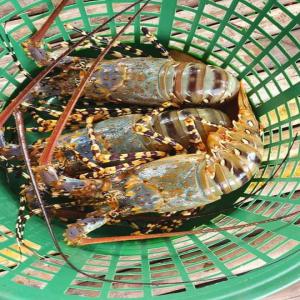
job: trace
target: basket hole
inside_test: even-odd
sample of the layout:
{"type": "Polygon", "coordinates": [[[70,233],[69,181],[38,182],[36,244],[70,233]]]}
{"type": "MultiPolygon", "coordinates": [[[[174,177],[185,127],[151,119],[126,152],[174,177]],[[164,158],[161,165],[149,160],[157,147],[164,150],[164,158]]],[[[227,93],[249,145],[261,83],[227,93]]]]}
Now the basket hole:
{"type": "MultiPolygon", "coordinates": [[[[291,200],[295,200],[299,199],[300,195],[300,190],[294,190],[296,191],[292,191],[289,193],[283,194],[282,197],[285,197],[290,199],[291,200]]],[[[297,185],[297,183],[294,184],[297,185]]]]}
{"type": "Polygon", "coordinates": [[[257,214],[261,214],[270,206],[271,202],[269,201],[261,201],[260,206],[259,204],[258,209],[255,210],[256,215],[257,214]]]}
{"type": "Polygon", "coordinates": [[[185,42],[188,37],[188,32],[183,32],[179,29],[178,29],[175,27],[174,26],[171,32],[171,38],[173,38],[179,40],[183,42],[185,42]]]}
{"type": "MultiPolygon", "coordinates": [[[[300,65],[295,64],[297,65],[295,67],[295,65],[285,68],[284,72],[291,83],[288,83],[287,89],[291,85],[296,85],[299,81],[299,69],[296,68],[300,65]]],[[[287,88],[282,89],[284,90],[287,88]]]]}
{"type": "MultiPolygon", "coordinates": [[[[291,39],[289,35],[288,35],[284,37],[283,38],[279,43],[289,55],[285,56],[287,54],[282,54],[283,58],[282,63],[287,62],[290,58],[291,57],[295,56],[298,52],[298,47],[295,43],[294,40],[291,39]]],[[[293,36],[299,36],[299,29],[296,29],[290,33],[293,36]]],[[[277,50],[277,47],[276,48],[277,50]]]]}
{"type": "Polygon", "coordinates": [[[186,259],[192,260],[190,259],[192,258],[197,260],[201,259],[202,260],[207,259],[207,256],[203,254],[204,253],[200,250],[196,251],[184,254],[179,256],[182,260],[186,261],[186,259]]]}
{"type": "Polygon", "coordinates": [[[60,20],[64,22],[65,21],[67,21],[71,19],[76,19],[74,18],[80,19],[82,18],[80,10],[77,8],[72,8],[61,12],[59,15],[60,20]]]}
{"type": "Polygon", "coordinates": [[[231,272],[234,274],[239,274],[247,272],[261,267],[265,265],[267,263],[261,259],[256,259],[248,263],[242,265],[236,268],[231,272]]]}
{"type": "MultiPolygon", "coordinates": [[[[206,4],[204,8],[204,13],[209,16],[213,16],[221,21],[225,15],[226,11],[225,7],[224,9],[223,9],[214,5],[210,4],[206,4]]],[[[218,21],[213,20],[213,23],[215,23],[218,21]]]]}
{"type": "MultiPolygon", "coordinates": [[[[97,4],[86,3],[86,5],[84,7],[87,14],[87,15],[92,16],[96,15],[97,14],[101,14],[99,15],[106,14],[107,12],[107,5],[99,3],[97,4]]],[[[103,17],[102,18],[103,20],[103,17]]]]}
{"type": "Polygon", "coordinates": [[[175,18],[174,21],[172,29],[172,33],[171,35],[173,36],[178,34],[178,38],[185,39],[186,39],[187,35],[187,33],[182,33],[183,30],[188,32],[189,30],[190,32],[192,24],[188,22],[183,19],[181,19],[175,18]],[[178,32],[177,30],[178,27],[178,32]]]}
{"type": "MultiPolygon", "coordinates": [[[[195,281],[200,279],[203,282],[201,283],[207,282],[211,282],[218,279],[213,278],[215,277],[223,277],[222,274],[218,268],[215,267],[210,269],[199,271],[201,272],[195,272],[189,275],[190,280],[191,280],[195,281]],[[212,278],[208,278],[208,277],[212,277],[212,278]]],[[[195,284],[197,284],[196,282],[195,284]]]]}
{"type": "Polygon", "coordinates": [[[150,265],[154,265],[163,263],[167,263],[172,262],[172,259],[169,257],[163,257],[160,259],[150,260],[150,265]]]}
{"type": "Polygon", "coordinates": [[[178,242],[178,239],[176,239],[172,241],[173,244],[175,249],[183,248],[187,248],[186,247],[194,244],[194,242],[189,238],[187,239],[183,240],[185,241],[178,242]]]}
{"type": "MultiPolygon", "coordinates": [[[[0,266],[7,268],[12,269],[17,266],[17,263],[16,262],[9,259],[3,256],[0,256],[0,266]]],[[[1,269],[1,273],[2,272],[6,270],[1,269]]]]}
{"type": "Polygon", "coordinates": [[[171,277],[173,278],[169,278],[160,280],[154,280],[152,281],[153,285],[159,285],[168,283],[173,284],[177,283],[178,282],[182,281],[182,278],[180,277],[171,277]]]}
{"type": "MultiPolygon", "coordinates": [[[[106,18],[105,17],[93,15],[94,16],[89,16],[89,24],[91,24],[91,29],[94,29],[105,22],[106,20],[106,18]]],[[[104,30],[100,30],[99,32],[103,33],[104,30]]]]}
{"type": "Polygon", "coordinates": [[[263,245],[257,248],[262,252],[265,253],[277,246],[285,240],[286,240],[286,238],[280,235],[277,235],[267,241],[265,241],[264,245],[263,245]]]}
{"type": "Polygon", "coordinates": [[[31,268],[27,268],[23,270],[22,273],[29,276],[35,277],[39,279],[50,281],[53,277],[53,274],[51,274],[40,271],[35,270],[31,268]]]}
{"type": "Polygon", "coordinates": [[[154,288],[152,291],[152,295],[154,296],[158,296],[170,294],[178,293],[186,291],[186,288],[182,285],[177,285],[179,286],[174,286],[158,288],[154,288]]]}
{"type": "Polygon", "coordinates": [[[186,267],[186,271],[189,273],[191,273],[195,271],[205,271],[212,270],[214,266],[214,264],[212,262],[208,261],[207,262],[199,263],[198,263],[195,265],[190,266],[186,267]]]}
{"type": "MultiPolygon", "coordinates": [[[[290,182],[286,184],[284,188],[281,190],[279,195],[280,197],[284,197],[284,195],[286,195],[290,193],[290,192],[294,190],[294,189],[297,185],[297,182],[293,181],[295,182],[290,182]]],[[[284,178],[283,175],[280,177],[284,178]]],[[[290,169],[292,169],[291,167],[290,169]]],[[[296,175],[295,177],[297,177],[296,175]]]]}
{"type": "Polygon", "coordinates": [[[288,241],[278,247],[274,250],[267,254],[272,258],[275,259],[282,256],[286,253],[293,249],[294,248],[299,245],[299,242],[298,242],[294,240],[288,240],[288,241]]]}
{"type": "Polygon", "coordinates": [[[41,289],[45,288],[45,287],[47,284],[48,283],[44,282],[38,280],[32,279],[19,275],[17,275],[11,280],[15,282],[15,283],[27,286],[41,289]]]}
{"type": "Polygon", "coordinates": [[[7,1],[6,0],[6,4],[5,2],[1,3],[1,5],[0,18],[4,17],[10,14],[15,11],[15,7],[13,6],[11,2],[7,1]]]}
{"type": "Polygon", "coordinates": [[[118,273],[129,272],[132,273],[140,273],[142,271],[141,268],[127,268],[125,269],[120,269],[115,272],[118,273]]]}
{"type": "Polygon", "coordinates": [[[139,298],[143,297],[144,293],[143,291],[131,291],[127,290],[129,291],[113,291],[109,293],[109,298],[139,298]]]}
{"type": "Polygon", "coordinates": [[[141,280],[142,278],[142,276],[140,275],[124,274],[122,275],[115,275],[114,280],[123,280],[121,281],[128,280],[141,280]]]}
{"type": "Polygon", "coordinates": [[[175,267],[175,265],[173,264],[165,264],[163,265],[155,266],[151,266],[150,269],[150,271],[155,271],[169,269],[174,269],[175,267]]]}
{"type": "Polygon", "coordinates": [[[236,267],[240,266],[257,257],[255,255],[251,253],[248,253],[236,259],[234,259],[226,263],[225,264],[226,267],[230,269],[232,269],[236,267]]]}
{"type": "Polygon", "coordinates": [[[89,297],[96,297],[100,296],[100,291],[90,290],[85,290],[74,288],[68,288],[65,294],[70,295],[75,295],[89,297]]]}
{"type": "Polygon", "coordinates": [[[252,240],[264,231],[262,230],[264,229],[258,228],[249,233],[245,236],[242,239],[247,242],[251,241],[252,240]]]}
{"type": "MultiPolygon", "coordinates": [[[[250,16],[248,17],[255,15],[257,12],[248,5],[245,4],[241,1],[239,1],[235,9],[235,11],[237,14],[238,15],[243,15],[245,17],[250,16]]],[[[257,8],[262,8],[260,7],[264,4],[260,1],[258,1],[254,3],[257,8]]]]}
{"type": "Polygon", "coordinates": [[[181,50],[183,50],[184,46],[185,46],[184,42],[174,41],[175,40],[170,40],[169,45],[169,47],[172,47],[177,48],[181,50]]]}
{"type": "Polygon", "coordinates": [[[151,278],[155,279],[160,278],[167,278],[179,275],[178,271],[176,270],[169,270],[162,272],[160,269],[160,272],[152,272],[151,274],[151,278]]]}
{"type": "MultiPolygon", "coordinates": [[[[135,263],[132,261],[119,261],[117,264],[118,268],[120,266],[131,266],[135,263]]],[[[140,263],[137,264],[140,265],[140,263]]]]}
{"type": "Polygon", "coordinates": [[[287,104],[289,108],[289,112],[291,116],[294,116],[299,115],[299,111],[296,99],[293,99],[289,101],[288,100],[287,104]]]}
{"type": "MultiPolygon", "coordinates": [[[[145,18],[145,24],[141,24],[141,27],[147,27],[148,29],[154,27],[158,27],[159,23],[159,18],[154,15],[152,17],[151,15],[151,19],[149,15],[149,18],[145,18]]],[[[153,29],[156,30],[157,30],[157,28],[153,29]]]]}
{"type": "Polygon", "coordinates": [[[287,203],[283,205],[282,205],[278,211],[272,216],[275,217],[280,217],[286,215],[284,214],[288,214],[288,211],[291,209],[292,205],[287,203]]]}
{"type": "MultiPolygon", "coordinates": [[[[143,284],[141,283],[135,282],[137,283],[126,283],[116,282],[112,284],[112,288],[115,289],[130,289],[139,288],[143,288],[143,284]]],[[[131,276],[123,276],[127,279],[124,280],[131,280],[130,277],[131,276]]]]}
{"type": "Polygon", "coordinates": [[[110,265],[110,261],[102,260],[89,259],[85,262],[88,264],[100,266],[108,266],[110,265]]]}
{"type": "MultiPolygon", "coordinates": [[[[29,8],[27,7],[32,3],[30,3],[27,1],[19,1],[19,3],[25,10],[27,15],[30,15],[28,16],[44,13],[49,11],[47,3],[42,3],[39,5],[29,8]]],[[[67,2],[69,3],[67,4],[73,4],[71,3],[75,0],[67,2]]]]}
{"type": "Polygon", "coordinates": [[[89,265],[86,265],[82,267],[82,270],[96,272],[101,272],[103,273],[108,271],[108,267],[101,267],[89,265]]]}
{"type": "Polygon", "coordinates": [[[216,251],[214,251],[214,254],[220,258],[220,260],[227,260],[235,256],[235,254],[237,254],[244,251],[244,250],[239,247],[236,243],[232,243],[228,245],[227,246],[216,251]]]}
{"type": "MultiPolygon", "coordinates": [[[[128,2],[126,3],[112,3],[112,6],[114,14],[121,11],[126,8],[131,4],[133,4],[128,2]]],[[[126,11],[126,13],[129,13],[134,14],[134,7],[132,7],[132,8],[126,11]]],[[[126,17],[124,13],[123,15],[121,15],[122,18],[126,17]]]]}
{"type": "Polygon", "coordinates": [[[18,29],[13,31],[11,34],[11,35],[15,41],[19,42],[23,41],[32,34],[32,32],[25,24],[20,28],[18,29]]]}
{"type": "Polygon", "coordinates": [[[268,231],[266,232],[265,232],[257,238],[255,239],[251,242],[250,243],[251,246],[255,247],[255,248],[264,243],[264,241],[269,239],[274,236],[274,234],[268,231]]]}
{"type": "Polygon", "coordinates": [[[53,272],[55,273],[59,271],[60,269],[60,268],[47,264],[40,262],[35,262],[31,264],[31,266],[42,269],[46,271],[53,272]]]}
{"type": "Polygon", "coordinates": [[[224,60],[221,60],[218,58],[212,55],[210,58],[210,62],[215,65],[219,66],[222,65],[223,61],[224,60]]]}
{"type": "Polygon", "coordinates": [[[76,279],[72,281],[71,284],[74,285],[86,287],[91,287],[98,288],[102,287],[103,283],[104,282],[94,281],[90,281],[84,280],[86,281],[76,279]]]}
{"type": "MultiPolygon", "coordinates": [[[[299,216],[295,215],[297,216],[293,215],[295,216],[286,217],[288,218],[282,219],[286,222],[290,222],[289,223],[293,221],[294,219],[294,222],[292,222],[296,225],[300,224],[299,223],[299,219],[300,220],[299,216]]],[[[300,205],[296,205],[291,211],[290,213],[297,212],[299,212],[300,210],[300,205]]],[[[298,195],[298,199],[299,199],[300,191],[297,191],[298,195]]]]}
{"type": "Polygon", "coordinates": [[[111,260],[111,255],[104,255],[96,254],[92,256],[93,258],[98,259],[111,260]]]}

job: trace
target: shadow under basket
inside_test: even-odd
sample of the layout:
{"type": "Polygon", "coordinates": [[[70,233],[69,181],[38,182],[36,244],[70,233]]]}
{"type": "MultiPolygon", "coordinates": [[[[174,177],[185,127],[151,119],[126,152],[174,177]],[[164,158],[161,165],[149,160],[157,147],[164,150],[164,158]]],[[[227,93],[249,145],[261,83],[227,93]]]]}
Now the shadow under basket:
{"type": "MultiPolygon", "coordinates": [[[[1,299],[36,299],[40,297],[48,299],[81,299],[82,297],[108,299],[128,298],[147,299],[157,296],[161,299],[173,299],[181,296],[187,299],[250,299],[262,298],[300,279],[299,243],[300,239],[299,215],[248,228],[154,240],[123,242],[82,247],[70,247],[64,244],[62,237],[64,225],[58,222],[53,224],[55,233],[64,251],[72,262],[82,270],[94,274],[103,274],[108,279],[125,281],[121,283],[102,282],[85,277],[68,267],[54,248],[43,219],[35,216],[27,224],[25,235],[27,241],[38,253],[47,257],[42,260],[24,248],[23,263],[15,269],[19,256],[14,233],[19,198],[2,170],[1,174],[0,255],[0,278],[1,299]],[[168,285],[143,285],[138,282],[168,282],[168,285]],[[137,282],[129,285],[126,281],[137,282]]],[[[227,69],[244,82],[255,113],[264,128],[263,136],[265,151],[260,170],[248,185],[211,207],[211,211],[240,200],[252,193],[268,179],[286,155],[300,124],[299,43],[299,18],[300,4],[295,1],[245,1],[213,1],[153,0],[135,20],[120,40],[136,45],[143,43],[140,27],[148,27],[166,47],[179,49],[208,63],[215,64],[227,69]]],[[[32,74],[38,68],[25,54],[20,44],[31,36],[42,24],[60,1],[48,0],[33,1],[23,0],[0,0],[0,66],[0,97],[5,105],[22,85],[24,78],[9,53],[8,43],[3,43],[9,39],[21,65],[32,74]]],[[[299,136],[290,151],[288,157],[274,177],[261,191],[251,196],[243,205],[224,213],[216,213],[215,217],[205,220],[203,228],[215,228],[264,220],[300,210],[300,171],[299,136]]],[[[87,1],[75,0],[66,6],[47,33],[46,42],[51,43],[70,39],[70,32],[63,26],[70,23],[89,32],[104,20],[134,2],[129,0],[103,0],[87,1]]],[[[139,7],[137,6],[110,23],[107,29],[100,33],[106,36],[114,36],[139,7]]],[[[96,232],[98,236],[120,235],[120,227],[108,226],[96,232]]]]}

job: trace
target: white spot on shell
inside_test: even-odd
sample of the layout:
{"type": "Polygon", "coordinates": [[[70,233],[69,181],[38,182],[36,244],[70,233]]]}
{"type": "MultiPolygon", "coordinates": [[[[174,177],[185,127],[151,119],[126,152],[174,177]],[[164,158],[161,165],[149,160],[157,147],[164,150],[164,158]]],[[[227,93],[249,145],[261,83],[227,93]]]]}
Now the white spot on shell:
{"type": "Polygon", "coordinates": [[[234,153],[238,156],[242,153],[237,149],[234,149],[234,153]]]}
{"type": "Polygon", "coordinates": [[[248,120],[247,123],[250,127],[254,127],[254,125],[252,121],[250,120],[248,120]]]}

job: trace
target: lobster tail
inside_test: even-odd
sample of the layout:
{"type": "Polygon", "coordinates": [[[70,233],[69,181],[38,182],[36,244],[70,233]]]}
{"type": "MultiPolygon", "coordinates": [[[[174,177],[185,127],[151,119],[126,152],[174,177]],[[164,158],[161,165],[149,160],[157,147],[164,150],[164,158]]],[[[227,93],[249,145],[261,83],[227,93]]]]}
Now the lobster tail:
{"type": "Polygon", "coordinates": [[[225,194],[229,193],[247,183],[257,171],[263,155],[263,145],[260,136],[260,129],[259,124],[254,115],[248,100],[242,84],[241,83],[238,99],[239,112],[237,121],[233,121],[233,128],[229,129],[221,127],[215,132],[210,133],[207,140],[208,148],[212,154],[209,169],[216,182],[225,194]]]}

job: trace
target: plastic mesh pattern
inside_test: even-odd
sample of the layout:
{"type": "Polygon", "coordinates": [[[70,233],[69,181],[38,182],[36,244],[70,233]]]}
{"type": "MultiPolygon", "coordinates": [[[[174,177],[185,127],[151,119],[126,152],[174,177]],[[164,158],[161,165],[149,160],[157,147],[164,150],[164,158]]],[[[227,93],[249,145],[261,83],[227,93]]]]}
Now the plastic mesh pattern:
{"type": "MultiPolygon", "coordinates": [[[[200,295],[206,299],[243,296],[262,297],[262,290],[257,287],[264,284],[263,293],[267,294],[298,279],[299,260],[294,252],[299,246],[300,218],[295,217],[244,229],[198,235],[193,235],[170,239],[91,246],[83,248],[71,248],[63,245],[63,249],[74,263],[87,272],[105,274],[107,278],[126,281],[169,282],[167,286],[148,286],[101,282],[85,278],[64,266],[61,259],[53,251],[53,247],[42,220],[38,218],[31,219],[27,227],[26,236],[42,254],[49,253],[47,261],[40,261],[31,253],[24,253],[24,261],[17,270],[10,271],[19,259],[12,231],[17,213],[17,200],[8,187],[6,179],[2,173],[0,200],[1,204],[0,229],[0,276],[6,288],[1,297],[9,299],[40,296],[73,299],[84,297],[108,299],[129,298],[150,298],[157,295],[162,299],[174,299],[172,293],[182,294],[188,299],[200,295]],[[193,283],[172,285],[172,282],[193,280],[193,283]],[[246,272],[258,268],[250,273],[246,272]]],[[[239,202],[265,182],[279,165],[300,126],[300,92],[299,73],[300,47],[299,38],[300,34],[299,21],[300,4],[296,1],[286,0],[251,1],[241,0],[198,1],[194,0],[153,0],[129,28],[121,39],[127,42],[137,44],[142,42],[140,30],[142,26],[148,27],[165,46],[182,50],[203,60],[226,68],[245,82],[250,100],[256,113],[264,127],[264,141],[265,149],[264,160],[259,172],[243,192],[233,196],[239,202]]],[[[28,1],[24,0],[1,0],[0,5],[0,92],[1,106],[5,103],[24,79],[9,53],[8,41],[10,41],[21,65],[31,73],[35,68],[20,46],[34,31],[42,25],[59,0],[28,1]]],[[[215,228],[258,221],[300,210],[300,153],[298,136],[286,162],[265,188],[228,215],[220,215],[212,220],[206,227],[215,228]]],[[[52,44],[62,40],[70,40],[70,35],[63,25],[71,24],[89,31],[134,1],[117,0],[109,1],[99,0],[89,1],[78,0],[70,2],[57,19],[47,34],[46,41],[52,44]]],[[[114,36],[139,7],[135,7],[112,22],[100,34],[107,37],[114,36]]],[[[55,232],[60,240],[63,228],[55,225],[55,232]]]]}

